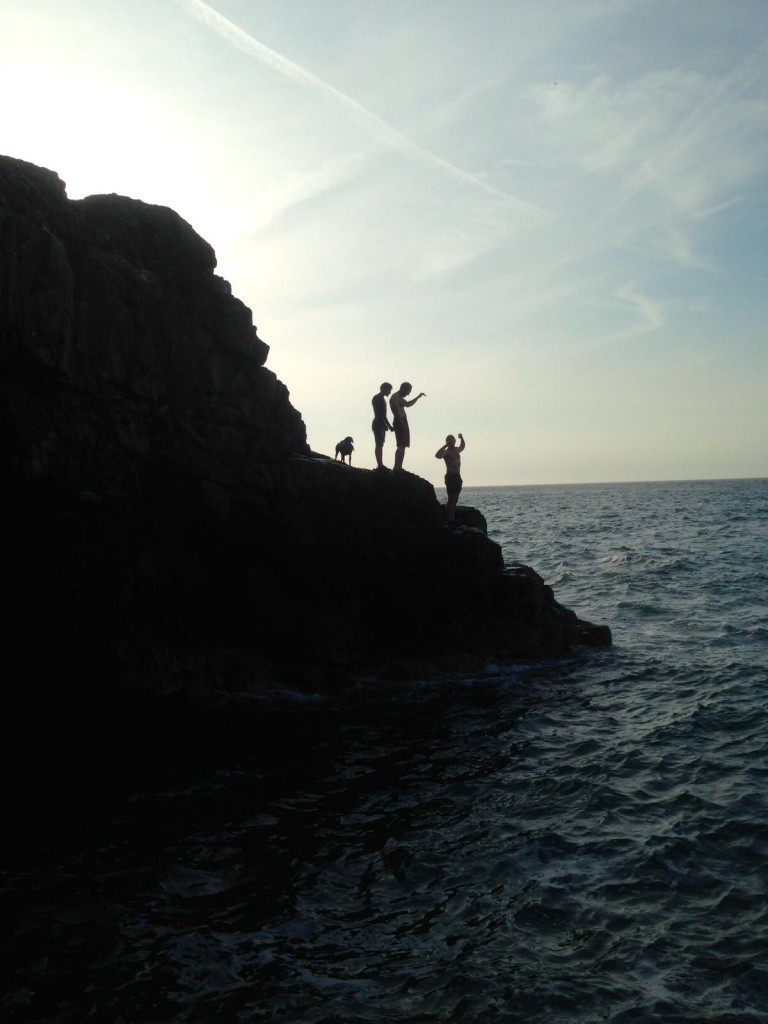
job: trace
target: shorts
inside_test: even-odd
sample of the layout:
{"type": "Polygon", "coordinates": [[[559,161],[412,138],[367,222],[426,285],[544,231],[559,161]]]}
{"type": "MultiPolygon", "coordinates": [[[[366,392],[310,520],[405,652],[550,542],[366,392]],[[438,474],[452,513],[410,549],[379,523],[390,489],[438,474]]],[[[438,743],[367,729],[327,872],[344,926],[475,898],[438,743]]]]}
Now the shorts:
{"type": "Polygon", "coordinates": [[[454,494],[458,495],[462,489],[463,481],[459,473],[452,473],[450,472],[445,474],[445,484],[446,490],[449,496],[454,494]]]}
{"type": "Polygon", "coordinates": [[[372,429],[376,445],[379,446],[383,445],[386,437],[387,429],[386,425],[374,420],[372,424],[372,429]]]}
{"type": "Polygon", "coordinates": [[[401,420],[396,418],[393,423],[395,434],[397,447],[405,448],[410,446],[410,434],[408,420],[401,420]]]}

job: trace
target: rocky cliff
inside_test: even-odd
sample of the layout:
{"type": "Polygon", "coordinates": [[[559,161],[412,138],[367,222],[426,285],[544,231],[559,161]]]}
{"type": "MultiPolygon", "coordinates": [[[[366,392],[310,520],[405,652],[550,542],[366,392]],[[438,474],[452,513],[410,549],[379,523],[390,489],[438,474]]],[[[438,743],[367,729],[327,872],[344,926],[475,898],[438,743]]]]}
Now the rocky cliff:
{"type": "Polygon", "coordinates": [[[0,159],[0,398],[8,587],[6,696],[63,702],[84,689],[101,695],[133,688],[157,695],[261,692],[272,687],[333,688],[361,675],[380,678],[476,669],[487,659],[558,656],[575,643],[610,644],[609,630],[584,623],[560,605],[538,576],[525,566],[504,566],[500,549],[477,528],[448,532],[432,486],[418,477],[350,469],[309,451],[303,420],[290,403],[288,390],[265,365],[269,348],[257,335],[250,312],[216,273],[212,247],[173,211],[111,194],[71,201],[56,173],[5,156],[0,159]]]}

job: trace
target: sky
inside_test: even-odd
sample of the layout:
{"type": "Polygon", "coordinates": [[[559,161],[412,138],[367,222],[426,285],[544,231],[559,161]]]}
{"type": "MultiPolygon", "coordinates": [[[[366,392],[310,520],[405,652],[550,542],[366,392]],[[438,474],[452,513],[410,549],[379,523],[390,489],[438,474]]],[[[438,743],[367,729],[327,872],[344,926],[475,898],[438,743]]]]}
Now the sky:
{"type": "MultiPolygon", "coordinates": [[[[237,0],[2,0],[0,10],[0,152],[49,168],[65,181],[70,199],[111,192],[173,208],[216,249],[219,273],[252,312],[260,337],[271,346],[268,365],[287,386],[315,451],[331,455],[339,438],[355,438],[354,465],[374,467],[370,399],[384,380],[427,394],[409,412],[412,440],[403,465],[441,487],[444,465],[434,457],[448,433],[465,434],[464,485],[531,484],[768,476],[768,2],[762,0],[237,0]]],[[[392,466],[393,435],[387,436],[384,461],[392,466]]]]}

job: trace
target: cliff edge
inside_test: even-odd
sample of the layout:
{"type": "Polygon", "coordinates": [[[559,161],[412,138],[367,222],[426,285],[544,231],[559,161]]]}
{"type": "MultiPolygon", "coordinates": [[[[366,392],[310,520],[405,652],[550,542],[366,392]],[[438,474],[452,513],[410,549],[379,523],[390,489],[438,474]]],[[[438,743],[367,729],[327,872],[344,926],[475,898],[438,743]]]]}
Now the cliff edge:
{"type": "Polygon", "coordinates": [[[2,417],[2,475],[9,526],[6,700],[67,700],[79,691],[101,694],[134,689],[158,696],[260,693],[275,687],[330,690],[362,676],[382,679],[473,670],[490,658],[531,659],[561,655],[574,644],[610,645],[609,629],[585,623],[560,605],[535,572],[524,566],[505,566],[500,549],[478,527],[447,531],[432,485],[417,477],[351,469],[310,451],[302,418],[290,403],[288,390],[266,366],[268,348],[254,328],[251,312],[216,273],[212,247],[172,210],[111,194],[70,201],[57,174],[13,158],[0,157],[0,413],[2,417]]]}

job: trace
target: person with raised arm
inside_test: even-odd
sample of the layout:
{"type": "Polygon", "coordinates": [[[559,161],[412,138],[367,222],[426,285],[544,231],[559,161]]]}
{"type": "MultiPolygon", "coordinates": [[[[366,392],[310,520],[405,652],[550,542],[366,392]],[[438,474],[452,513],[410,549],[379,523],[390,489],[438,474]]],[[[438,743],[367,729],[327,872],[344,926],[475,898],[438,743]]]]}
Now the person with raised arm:
{"type": "Polygon", "coordinates": [[[404,472],[402,466],[406,448],[410,447],[410,432],[406,409],[411,407],[422,397],[427,397],[423,391],[414,398],[407,401],[407,396],[412,392],[412,385],[408,382],[403,382],[398,391],[393,394],[390,399],[390,409],[392,413],[393,423],[396,439],[396,448],[394,466],[395,472],[404,472]]]}
{"type": "Polygon", "coordinates": [[[446,442],[435,454],[436,459],[444,459],[446,468],[445,485],[448,496],[446,506],[446,521],[452,523],[455,519],[455,510],[463,484],[462,478],[460,474],[461,466],[461,454],[466,446],[463,436],[460,432],[458,436],[460,443],[457,448],[456,439],[453,435],[446,436],[446,442]]]}

